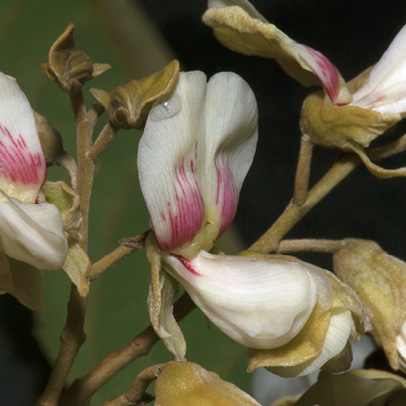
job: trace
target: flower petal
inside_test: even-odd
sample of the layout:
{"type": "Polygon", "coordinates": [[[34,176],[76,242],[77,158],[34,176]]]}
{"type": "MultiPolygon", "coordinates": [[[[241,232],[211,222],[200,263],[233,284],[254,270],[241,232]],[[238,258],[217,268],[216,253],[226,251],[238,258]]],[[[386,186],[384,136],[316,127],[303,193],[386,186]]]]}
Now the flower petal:
{"type": "Polygon", "coordinates": [[[8,258],[10,269],[11,267],[12,281],[12,286],[8,289],[1,289],[0,294],[4,293],[8,293],[12,295],[22,304],[32,310],[38,310],[44,307],[42,287],[42,279],[41,272],[36,268],[26,263],[15,260],[11,258],[8,258]]]}
{"type": "Polygon", "coordinates": [[[257,106],[255,96],[247,83],[236,74],[229,72],[223,72],[213,76],[208,83],[205,104],[205,156],[198,168],[198,177],[206,210],[206,222],[220,224],[220,235],[226,230],[234,218],[237,207],[239,193],[246,175],[252,163],[255,152],[258,135],[257,118],[258,120],[257,106]]]}
{"type": "Polygon", "coordinates": [[[294,41],[276,27],[269,23],[247,0],[209,0],[208,9],[203,16],[203,21],[212,28],[215,36],[223,45],[234,51],[244,54],[276,59],[285,72],[304,85],[322,84],[326,90],[332,102],[337,103],[347,103],[351,101],[351,96],[346,88],[345,83],[335,66],[321,53],[294,41]]]}
{"type": "Polygon", "coordinates": [[[406,111],[406,28],[405,25],[397,35],[389,47],[375,66],[371,71],[368,78],[362,87],[354,93],[352,104],[367,109],[372,109],[386,115],[400,114],[405,115],[406,111]]]}
{"type": "Polygon", "coordinates": [[[197,180],[196,173],[198,154],[202,147],[204,132],[201,112],[204,108],[204,100],[206,88],[206,76],[201,72],[181,73],[175,90],[171,95],[154,104],[152,108],[146,124],[144,133],[139,143],[138,156],[138,166],[141,189],[148,208],[152,225],[159,245],[162,250],[173,250],[192,240],[202,225],[204,218],[204,206],[197,180]]]}
{"type": "Polygon", "coordinates": [[[212,255],[203,251],[191,261],[178,256],[170,255],[163,257],[163,263],[171,274],[182,284],[197,305],[215,325],[237,342],[252,348],[273,348],[285,344],[300,332],[307,321],[317,301],[322,302],[322,307],[328,309],[331,304],[331,286],[328,279],[320,269],[309,264],[279,260],[274,260],[235,256],[212,255]]]}
{"type": "Polygon", "coordinates": [[[8,198],[7,202],[0,201],[0,236],[1,244],[6,254],[10,257],[34,266],[39,269],[55,270],[60,268],[63,264],[67,253],[67,242],[63,228],[61,216],[56,206],[48,203],[36,204],[30,204],[22,203],[17,200],[8,198]]]}
{"type": "Polygon", "coordinates": [[[302,376],[310,374],[323,366],[327,362],[341,353],[345,348],[348,341],[353,324],[353,320],[350,311],[342,308],[335,308],[331,310],[330,323],[325,337],[321,353],[315,358],[298,365],[282,367],[266,367],[269,371],[283,377],[302,376]]]}
{"type": "Polygon", "coordinates": [[[192,257],[201,249],[210,249],[215,239],[229,226],[235,215],[240,188],[253,159],[257,138],[257,108],[255,98],[247,83],[237,75],[232,73],[223,73],[215,75],[206,85],[206,76],[200,72],[180,73],[178,82],[174,92],[152,108],[139,146],[138,165],[141,188],[151,217],[151,222],[161,249],[180,253],[184,256],[192,257]]]}
{"type": "Polygon", "coordinates": [[[11,197],[18,199],[27,203],[34,203],[40,187],[44,183],[46,174],[46,165],[36,128],[34,116],[27,98],[14,80],[0,72],[0,188],[11,197]]]}

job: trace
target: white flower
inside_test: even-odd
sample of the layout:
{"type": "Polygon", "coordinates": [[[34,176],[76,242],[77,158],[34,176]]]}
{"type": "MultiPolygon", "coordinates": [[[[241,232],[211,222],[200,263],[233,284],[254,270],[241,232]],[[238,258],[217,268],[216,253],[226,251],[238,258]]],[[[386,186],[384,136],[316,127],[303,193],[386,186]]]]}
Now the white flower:
{"type": "Polygon", "coordinates": [[[46,174],[46,165],[36,128],[33,113],[26,97],[14,80],[0,72],[0,252],[4,252],[7,256],[40,269],[56,270],[62,266],[67,253],[67,243],[63,228],[62,218],[57,208],[53,205],[42,201],[41,194],[39,190],[45,180],[46,174]]]}
{"type": "Polygon", "coordinates": [[[299,333],[309,318],[317,302],[323,311],[329,310],[332,302],[332,288],[328,279],[320,269],[309,264],[238,256],[213,255],[201,250],[199,255],[191,260],[172,255],[163,257],[164,263],[170,266],[169,271],[187,290],[192,299],[214,324],[234,340],[247,347],[261,349],[270,349],[284,345],[299,333]]]}
{"type": "Polygon", "coordinates": [[[207,84],[205,75],[201,72],[196,71],[180,74],[174,91],[167,97],[156,102],[149,114],[144,133],[139,143],[138,164],[141,189],[147,205],[151,221],[160,249],[178,253],[187,257],[193,257],[202,249],[209,250],[214,242],[225,230],[233,220],[237,206],[240,188],[253,159],[257,140],[257,109],[255,97],[248,84],[237,75],[230,72],[215,74],[207,84]]]}
{"type": "Polygon", "coordinates": [[[349,336],[355,332],[352,310],[333,300],[332,276],[326,271],[307,263],[280,258],[255,258],[239,256],[213,255],[201,250],[198,256],[190,260],[173,254],[163,254],[162,259],[164,269],[182,284],[194,302],[216,326],[235,341],[253,350],[249,371],[263,365],[272,372],[282,376],[296,376],[307,375],[324,366],[335,371],[342,371],[349,367],[351,360],[351,349],[348,345],[349,336]],[[317,342],[317,348],[313,348],[317,342]]]}

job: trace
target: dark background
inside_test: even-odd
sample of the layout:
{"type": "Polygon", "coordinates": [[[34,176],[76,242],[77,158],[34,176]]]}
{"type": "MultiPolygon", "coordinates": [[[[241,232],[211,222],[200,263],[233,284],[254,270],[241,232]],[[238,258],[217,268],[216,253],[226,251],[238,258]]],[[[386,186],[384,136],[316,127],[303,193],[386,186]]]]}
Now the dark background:
{"type": "MultiPolygon", "coordinates": [[[[259,143],[254,163],[243,186],[235,224],[246,246],[250,245],[277,219],[292,196],[293,181],[300,139],[299,122],[301,104],[309,89],[305,89],[285,74],[274,61],[240,55],[221,46],[213,36],[211,30],[200,22],[200,18],[206,8],[206,2],[198,0],[139,0],[145,10],[160,29],[180,61],[183,70],[203,70],[209,77],[220,71],[235,71],[249,83],[257,97],[259,112],[259,143]]],[[[378,60],[395,35],[406,22],[406,4],[397,0],[322,1],[318,0],[257,0],[253,4],[266,18],[294,39],[320,51],[336,64],[347,81],[378,60]]],[[[388,252],[406,260],[404,241],[405,220],[403,202],[406,198],[404,179],[378,180],[363,168],[359,168],[306,216],[289,234],[287,238],[333,238],[356,237],[375,240],[388,252]]],[[[0,386],[6,375],[16,374],[15,387],[2,388],[2,393],[8,393],[14,405],[30,405],[38,395],[49,369],[30,333],[32,318],[30,313],[9,296],[4,295],[0,297],[0,305],[4,310],[0,315],[0,325],[7,326],[0,337],[0,386]]],[[[312,183],[320,178],[336,159],[337,151],[316,148],[313,162],[312,183]]],[[[327,268],[331,266],[329,257],[320,255],[302,257],[327,268]]],[[[399,157],[383,164],[392,167],[403,166],[404,157],[399,157]]],[[[4,396],[0,396],[0,405],[10,404],[4,396]]],[[[392,136],[402,134],[401,127],[392,136]]]]}

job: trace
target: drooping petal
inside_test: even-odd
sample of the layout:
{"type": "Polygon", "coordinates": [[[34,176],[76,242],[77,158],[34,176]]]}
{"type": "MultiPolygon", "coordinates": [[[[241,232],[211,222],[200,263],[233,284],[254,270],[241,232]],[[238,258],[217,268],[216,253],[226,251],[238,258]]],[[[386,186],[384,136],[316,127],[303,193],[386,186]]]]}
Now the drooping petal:
{"type": "Polygon", "coordinates": [[[201,72],[180,73],[177,85],[173,93],[153,106],[147,121],[144,133],[139,143],[138,156],[138,166],[141,189],[149,211],[151,222],[161,249],[166,250],[173,250],[192,240],[202,225],[204,218],[204,206],[196,175],[197,161],[204,137],[203,117],[201,113],[204,109],[204,100],[206,88],[206,76],[201,72]]]}
{"type": "Polygon", "coordinates": [[[234,51],[244,54],[276,59],[285,72],[304,85],[322,84],[326,90],[332,102],[337,103],[347,103],[351,101],[351,95],[345,87],[345,83],[335,66],[321,53],[294,41],[281,31],[271,24],[246,0],[209,0],[208,9],[203,16],[203,21],[212,28],[215,36],[223,45],[234,51]]]}
{"type": "Polygon", "coordinates": [[[26,204],[14,199],[7,199],[7,202],[0,201],[0,236],[1,244],[6,254],[10,257],[34,266],[39,269],[54,270],[58,269],[63,265],[67,252],[67,242],[63,228],[62,218],[56,206],[48,203],[34,204],[26,204]]]}
{"type": "Polygon", "coordinates": [[[385,115],[406,114],[406,26],[404,26],[397,35],[389,47],[375,66],[371,71],[368,78],[362,87],[354,93],[352,105],[358,106],[367,109],[371,109],[379,112],[385,115]]]}
{"type": "Polygon", "coordinates": [[[332,295],[331,286],[323,271],[309,264],[281,260],[219,255],[212,255],[203,251],[191,261],[171,254],[162,258],[168,270],[184,287],[197,305],[215,325],[237,342],[251,348],[267,349],[284,345],[299,333],[309,318],[316,303],[326,310],[330,307],[332,295]]]}
{"type": "Polygon", "coordinates": [[[251,165],[255,152],[258,134],[257,123],[257,106],[255,97],[249,85],[236,74],[229,72],[223,72],[213,76],[208,83],[205,104],[205,140],[204,159],[199,163],[198,172],[199,181],[206,210],[206,222],[220,224],[219,236],[227,229],[234,217],[238,202],[239,193],[244,179],[251,165]]]}
{"type": "Polygon", "coordinates": [[[28,100],[15,81],[0,72],[0,188],[9,196],[28,203],[34,203],[38,194],[39,189],[45,180],[46,172],[46,165],[36,128],[34,117],[28,100]]]}

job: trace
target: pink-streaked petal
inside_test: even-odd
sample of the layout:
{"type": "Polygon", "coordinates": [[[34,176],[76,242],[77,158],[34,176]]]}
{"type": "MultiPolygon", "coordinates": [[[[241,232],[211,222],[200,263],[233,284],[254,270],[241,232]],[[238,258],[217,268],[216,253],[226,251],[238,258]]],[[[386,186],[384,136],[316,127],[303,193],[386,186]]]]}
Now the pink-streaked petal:
{"type": "Polygon", "coordinates": [[[320,84],[324,87],[332,102],[336,104],[346,104],[351,102],[351,95],[346,87],[345,82],[335,67],[325,56],[309,47],[296,42],[269,22],[246,0],[209,0],[208,10],[203,17],[203,21],[213,28],[215,36],[222,44],[235,51],[248,55],[255,55],[270,58],[274,58],[286,73],[305,86],[320,84]]]}
{"type": "Polygon", "coordinates": [[[138,166],[141,189],[150,215],[151,223],[161,250],[175,250],[192,240],[201,227],[204,220],[204,205],[197,179],[197,162],[204,146],[204,124],[203,120],[204,100],[206,89],[206,76],[201,72],[180,73],[175,90],[172,94],[155,104],[151,111],[146,124],[144,133],[139,143],[138,158],[138,166]]]}
{"type": "Polygon", "coordinates": [[[234,217],[237,206],[239,193],[245,177],[251,165],[255,152],[258,134],[257,121],[257,106],[255,96],[247,83],[236,74],[229,72],[223,72],[213,76],[208,83],[205,106],[205,141],[204,158],[199,162],[198,177],[206,209],[207,221],[220,224],[220,235],[230,224],[234,217]]]}
{"type": "Polygon", "coordinates": [[[212,255],[202,250],[199,255],[191,260],[172,255],[163,256],[163,265],[183,286],[196,304],[215,325],[234,340],[250,348],[265,349],[274,348],[285,344],[298,334],[306,323],[316,303],[326,310],[332,305],[332,290],[330,282],[322,270],[309,264],[284,261],[279,259],[265,259],[223,255],[212,255]]]}
{"type": "Polygon", "coordinates": [[[34,266],[39,269],[50,270],[55,270],[61,268],[67,254],[67,242],[63,227],[62,219],[57,207],[49,203],[33,204],[23,203],[17,200],[7,198],[7,201],[0,201],[0,245],[6,254],[10,257],[34,266]]]}
{"type": "Polygon", "coordinates": [[[293,42],[292,44],[300,56],[309,66],[319,79],[333,103],[347,103],[350,101],[347,97],[344,101],[339,99],[342,82],[341,76],[336,67],[321,53],[305,45],[293,42]]]}
{"type": "Polygon", "coordinates": [[[32,110],[26,97],[14,80],[0,72],[0,188],[11,197],[18,199],[27,203],[34,203],[38,194],[39,189],[45,181],[46,173],[46,165],[39,139],[32,110]]]}
{"type": "Polygon", "coordinates": [[[405,115],[406,111],[406,26],[404,26],[397,35],[389,47],[372,70],[368,78],[362,87],[354,93],[352,105],[374,110],[386,115],[391,115],[398,114],[405,115]]]}

